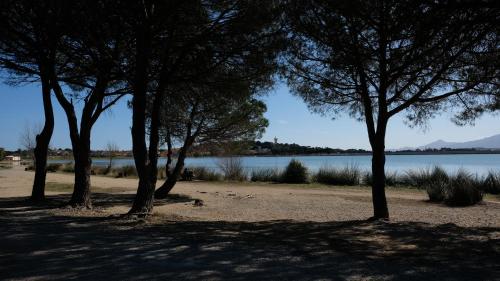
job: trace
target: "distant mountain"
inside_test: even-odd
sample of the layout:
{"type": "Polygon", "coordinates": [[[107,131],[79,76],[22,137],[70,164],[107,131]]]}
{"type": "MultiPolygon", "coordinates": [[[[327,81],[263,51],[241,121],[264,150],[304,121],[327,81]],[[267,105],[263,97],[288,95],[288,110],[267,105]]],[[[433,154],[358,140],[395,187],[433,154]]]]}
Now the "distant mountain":
{"type": "Polygon", "coordinates": [[[500,134],[476,140],[464,142],[448,142],[443,140],[439,140],[417,148],[421,149],[431,149],[450,148],[454,149],[467,148],[472,148],[495,149],[500,149],[500,134]]]}

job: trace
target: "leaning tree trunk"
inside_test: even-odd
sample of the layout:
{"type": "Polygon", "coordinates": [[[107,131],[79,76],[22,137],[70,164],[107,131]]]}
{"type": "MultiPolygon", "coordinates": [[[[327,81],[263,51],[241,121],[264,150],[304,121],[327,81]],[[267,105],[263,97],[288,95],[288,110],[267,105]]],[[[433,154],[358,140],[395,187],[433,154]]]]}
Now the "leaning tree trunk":
{"type": "Polygon", "coordinates": [[[389,214],[385,192],[385,134],[378,134],[375,138],[375,142],[372,146],[372,197],[374,214],[373,219],[389,219],[389,214]]]}
{"type": "Polygon", "coordinates": [[[31,199],[34,201],[40,201],[45,199],[45,192],[46,170],[48,150],[54,127],[54,117],[51,99],[51,88],[49,83],[46,78],[42,78],[42,90],[45,121],[43,129],[36,137],[36,145],[34,150],[35,166],[35,173],[31,199]]]}
{"type": "Polygon", "coordinates": [[[179,155],[176,164],[173,171],[169,175],[161,187],[155,191],[155,198],[159,199],[163,199],[166,198],[169,193],[173,188],[175,186],[184,166],[184,162],[186,157],[187,152],[187,148],[184,146],[180,149],[179,155]]]}

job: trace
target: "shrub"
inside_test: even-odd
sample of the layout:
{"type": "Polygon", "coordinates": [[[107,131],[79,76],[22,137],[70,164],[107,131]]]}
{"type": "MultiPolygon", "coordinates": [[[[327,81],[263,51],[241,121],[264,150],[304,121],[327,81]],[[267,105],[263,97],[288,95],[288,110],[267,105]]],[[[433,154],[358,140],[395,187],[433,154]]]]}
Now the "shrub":
{"type": "Polygon", "coordinates": [[[251,171],[251,176],[250,180],[254,182],[280,182],[282,177],[282,172],[278,169],[274,168],[270,168],[264,169],[265,168],[261,169],[255,169],[251,171]]]}
{"type": "Polygon", "coordinates": [[[60,167],[64,166],[60,163],[49,163],[51,164],[47,164],[46,169],[47,172],[56,172],[62,168],[60,167]]]}
{"type": "MultiPolygon", "coordinates": [[[[405,182],[403,178],[400,177],[397,173],[398,172],[386,172],[385,175],[385,183],[387,186],[391,186],[404,185],[405,182]]],[[[362,181],[363,184],[371,186],[373,183],[373,176],[371,172],[367,172],[363,174],[362,181]]]]}
{"type": "Polygon", "coordinates": [[[314,181],[320,183],[331,185],[346,185],[350,186],[359,185],[360,181],[361,173],[360,169],[356,165],[351,165],[340,169],[336,168],[330,168],[326,167],[320,168],[313,178],[314,181]]]}
{"type": "Polygon", "coordinates": [[[129,165],[124,166],[115,168],[114,167],[112,171],[116,178],[129,177],[137,176],[137,172],[136,171],[135,166],[129,165]]]}
{"type": "Polygon", "coordinates": [[[403,183],[404,181],[404,185],[419,188],[417,189],[422,189],[426,188],[426,186],[430,178],[433,171],[429,168],[425,169],[421,169],[404,171],[406,172],[402,178],[403,183]]]}
{"type": "Polygon", "coordinates": [[[26,164],[25,171],[31,171],[35,170],[35,168],[34,164],[28,164],[27,166],[26,164]]]}
{"type": "Polygon", "coordinates": [[[157,168],[157,178],[160,179],[166,179],[166,168],[165,166],[161,166],[157,168]]]}
{"type": "Polygon", "coordinates": [[[287,183],[305,183],[307,182],[308,174],[307,169],[300,161],[293,159],[292,159],[286,168],[282,176],[282,182],[287,183]]]}
{"type": "Polygon", "coordinates": [[[224,175],[224,179],[226,180],[237,181],[243,181],[247,180],[247,174],[243,166],[243,162],[241,158],[239,157],[227,157],[219,159],[218,166],[222,171],[224,175]]]}
{"type": "Polygon", "coordinates": [[[93,166],[91,172],[94,175],[107,175],[110,171],[111,170],[107,167],[97,166],[93,166]]]}
{"type": "Polygon", "coordinates": [[[61,171],[63,172],[70,173],[74,173],[74,164],[72,163],[65,163],[67,164],[63,164],[60,168],[61,171]]]}
{"type": "Polygon", "coordinates": [[[498,172],[490,171],[486,177],[483,181],[482,186],[482,190],[486,193],[496,194],[500,194],[500,172],[498,172]]]}
{"type": "Polygon", "coordinates": [[[426,191],[431,202],[439,202],[444,201],[447,190],[449,186],[449,178],[445,170],[439,167],[435,167],[431,173],[427,177],[423,177],[419,179],[425,187],[426,191]]]}
{"type": "Polygon", "coordinates": [[[444,201],[446,205],[455,206],[466,206],[473,205],[477,203],[482,201],[483,197],[483,192],[481,189],[481,183],[479,179],[475,176],[463,170],[459,170],[456,175],[450,178],[449,184],[445,192],[444,201]]]}
{"type": "Polygon", "coordinates": [[[205,167],[194,167],[189,169],[194,172],[193,173],[193,179],[205,181],[220,181],[224,178],[221,174],[214,171],[205,167]]]}
{"type": "Polygon", "coordinates": [[[393,172],[387,172],[385,173],[385,177],[386,185],[389,186],[396,186],[405,185],[405,183],[404,178],[399,176],[399,174],[395,171],[393,172]]]}

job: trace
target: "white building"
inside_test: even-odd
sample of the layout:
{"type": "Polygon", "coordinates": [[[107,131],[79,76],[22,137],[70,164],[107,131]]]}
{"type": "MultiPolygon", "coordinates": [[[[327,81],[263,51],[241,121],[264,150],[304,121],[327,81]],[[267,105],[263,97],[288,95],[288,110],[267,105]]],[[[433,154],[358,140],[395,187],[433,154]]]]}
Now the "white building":
{"type": "Polygon", "coordinates": [[[16,156],[11,155],[7,156],[4,158],[9,161],[21,161],[21,157],[20,156],[16,156]]]}

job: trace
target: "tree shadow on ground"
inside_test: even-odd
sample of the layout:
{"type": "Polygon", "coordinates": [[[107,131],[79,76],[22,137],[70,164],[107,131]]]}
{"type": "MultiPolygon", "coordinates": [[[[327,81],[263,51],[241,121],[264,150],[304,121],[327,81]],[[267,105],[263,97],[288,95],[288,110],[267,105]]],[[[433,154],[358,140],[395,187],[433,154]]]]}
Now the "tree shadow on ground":
{"type": "MultiPolygon", "coordinates": [[[[464,228],[452,224],[436,225],[412,222],[391,223],[359,221],[333,222],[266,221],[260,222],[176,221],[168,217],[156,216],[145,221],[136,221],[100,216],[62,214],[50,212],[68,195],[50,197],[49,204],[32,206],[22,198],[0,199],[0,229],[2,236],[0,243],[0,279],[149,280],[161,279],[168,280],[260,280],[264,279],[323,280],[357,280],[361,279],[388,280],[500,280],[500,266],[498,260],[500,253],[500,228],[464,228]]],[[[125,194],[104,194],[95,196],[94,204],[99,207],[106,207],[122,204],[129,204],[133,196],[125,194]]],[[[193,200],[181,197],[175,200],[193,200]]],[[[166,201],[158,204],[173,203],[166,201]]]]}

